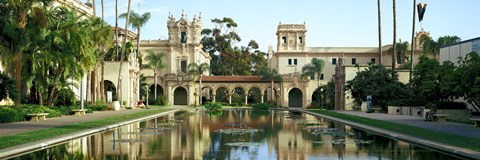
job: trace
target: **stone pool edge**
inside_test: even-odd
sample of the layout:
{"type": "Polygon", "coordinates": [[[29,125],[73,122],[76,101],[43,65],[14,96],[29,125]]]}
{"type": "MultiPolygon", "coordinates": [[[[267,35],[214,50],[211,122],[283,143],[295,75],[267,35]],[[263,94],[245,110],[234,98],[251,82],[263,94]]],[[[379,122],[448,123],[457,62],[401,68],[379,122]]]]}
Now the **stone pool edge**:
{"type": "Polygon", "coordinates": [[[140,121],[146,120],[176,112],[183,110],[181,109],[174,109],[167,111],[140,118],[130,120],[101,127],[94,128],[81,131],[67,134],[54,138],[42,140],[37,141],[16,146],[5,148],[0,150],[0,159],[7,159],[15,157],[20,154],[26,154],[45,148],[50,147],[63,142],[79,138],[80,137],[86,136],[105,131],[125,125],[133,123],[140,121]]]}
{"type": "Polygon", "coordinates": [[[417,137],[390,131],[379,128],[366,125],[346,120],[334,117],[313,112],[305,110],[295,109],[291,111],[298,111],[310,114],[316,116],[325,118],[342,123],[349,125],[353,127],[360,128],[367,131],[374,132],[380,135],[408,142],[409,143],[434,149],[443,153],[464,158],[475,159],[479,159],[480,155],[480,152],[476,152],[472,150],[467,149],[453,146],[439,143],[433,141],[427,140],[417,137]]]}

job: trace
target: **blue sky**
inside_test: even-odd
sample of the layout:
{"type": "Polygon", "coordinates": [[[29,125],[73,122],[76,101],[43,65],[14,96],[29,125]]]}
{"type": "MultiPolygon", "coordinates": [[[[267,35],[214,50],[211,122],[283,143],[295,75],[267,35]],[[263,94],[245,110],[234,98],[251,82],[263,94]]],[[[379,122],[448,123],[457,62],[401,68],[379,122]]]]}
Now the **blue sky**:
{"type": "MultiPolygon", "coordinates": [[[[243,41],[236,45],[245,45],[250,40],[255,40],[259,43],[261,51],[267,51],[268,45],[276,46],[276,37],[275,33],[279,22],[283,24],[291,24],[306,23],[308,30],[306,40],[307,46],[312,47],[373,47],[378,46],[377,21],[377,0],[304,0],[300,1],[284,0],[246,0],[240,1],[224,0],[132,0],[131,9],[140,13],[151,12],[152,16],[150,20],[142,30],[141,39],[164,39],[168,38],[166,23],[169,12],[179,19],[183,9],[190,20],[201,12],[204,28],[212,28],[211,18],[231,17],[239,24],[237,30],[243,41]]],[[[424,19],[420,26],[417,18],[416,31],[421,30],[421,26],[435,39],[445,35],[457,35],[463,40],[480,37],[480,0],[416,0],[428,4],[424,19]]],[[[402,0],[397,0],[397,40],[410,41],[412,28],[412,1],[402,0]]],[[[391,44],[393,40],[392,0],[381,0],[382,32],[382,45],[391,44]]],[[[115,0],[105,0],[105,19],[110,25],[115,25],[115,0]]],[[[119,0],[119,14],[127,11],[127,0],[119,0]]],[[[97,16],[101,16],[100,0],[96,0],[97,8],[97,16]]],[[[119,20],[119,26],[124,27],[124,20],[119,20]]]]}

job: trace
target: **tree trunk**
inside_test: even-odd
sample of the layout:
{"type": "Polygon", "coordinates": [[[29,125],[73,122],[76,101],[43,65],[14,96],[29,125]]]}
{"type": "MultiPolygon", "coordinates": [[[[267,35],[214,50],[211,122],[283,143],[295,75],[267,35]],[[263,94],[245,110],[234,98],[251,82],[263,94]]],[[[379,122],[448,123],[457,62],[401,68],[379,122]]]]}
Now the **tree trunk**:
{"type": "Polygon", "coordinates": [[[271,100],[273,104],[274,98],[274,82],[275,81],[271,80],[271,100]]]}
{"type": "Polygon", "coordinates": [[[382,50],[382,46],[381,25],[381,9],[380,0],[377,0],[378,16],[378,36],[379,40],[378,38],[379,46],[378,50],[379,52],[379,64],[382,64],[382,57],[383,59],[382,50]]]}
{"type": "MultiPolygon", "coordinates": [[[[91,82],[91,72],[89,69],[87,72],[87,76],[86,81],[87,79],[86,86],[86,91],[85,95],[86,93],[85,98],[88,103],[89,91],[89,90],[88,90],[91,85],[90,83],[89,85],[89,79],[91,82]]],[[[91,87],[90,89],[91,92],[91,87]]]]}
{"type": "Polygon", "coordinates": [[[200,75],[199,80],[199,105],[202,105],[202,75],[200,75]]]}
{"type": "MultiPolygon", "coordinates": [[[[127,15],[125,24],[123,40],[122,45],[122,49],[120,63],[118,78],[118,87],[117,94],[121,103],[123,104],[123,99],[121,98],[122,96],[121,73],[122,69],[123,61],[125,57],[126,45],[126,40],[128,36],[128,28],[130,12],[130,8],[131,0],[128,0],[127,15]]],[[[118,15],[117,18],[118,20],[118,15]]]]}
{"type": "Polygon", "coordinates": [[[15,61],[15,76],[17,91],[17,97],[15,101],[15,105],[18,107],[20,105],[21,101],[21,83],[22,79],[21,78],[22,58],[22,49],[19,49],[19,51],[16,56],[15,61]]]}
{"type": "Polygon", "coordinates": [[[139,50],[140,44],[140,34],[141,28],[137,28],[137,58],[141,58],[140,49],[139,50]]]}
{"type": "Polygon", "coordinates": [[[104,67],[105,63],[103,59],[101,61],[102,68],[101,75],[100,90],[101,94],[101,98],[103,101],[103,102],[107,103],[107,101],[105,93],[104,78],[104,73],[105,65],[104,67]]]}
{"type": "Polygon", "coordinates": [[[157,75],[155,71],[154,74],[154,79],[155,77],[154,81],[155,85],[154,92],[154,98],[156,101],[157,97],[157,75]]]}
{"type": "Polygon", "coordinates": [[[93,16],[96,17],[96,2],[95,1],[97,0],[93,0],[93,5],[92,3],[93,7],[92,6],[93,9],[93,16]]]}
{"type": "Polygon", "coordinates": [[[396,61],[395,63],[396,47],[396,0],[393,0],[393,45],[392,62],[392,77],[393,77],[395,73],[395,69],[396,67],[395,68],[396,61]]]}
{"type": "Polygon", "coordinates": [[[416,47],[415,46],[415,18],[416,0],[413,0],[413,13],[412,17],[413,15],[412,22],[413,20],[412,27],[412,35],[411,48],[410,61],[410,65],[409,82],[413,81],[412,80],[413,65],[414,55],[414,51],[416,47]]]}
{"type": "Polygon", "coordinates": [[[102,20],[104,20],[104,0],[101,0],[101,4],[102,14],[102,20]]]}

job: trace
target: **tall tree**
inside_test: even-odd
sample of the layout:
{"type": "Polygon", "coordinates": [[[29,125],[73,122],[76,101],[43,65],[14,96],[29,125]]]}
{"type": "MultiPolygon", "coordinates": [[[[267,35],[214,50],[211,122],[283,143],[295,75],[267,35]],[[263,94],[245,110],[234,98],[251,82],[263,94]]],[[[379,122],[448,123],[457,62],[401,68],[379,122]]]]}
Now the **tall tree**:
{"type": "Polygon", "coordinates": [[[101,19],[97,17],[92,17],[88,19],[89,27],[91,31],[91,38],[95,46],[95,53],[97,57],[97,63],[95,63],[101,67],[101,78],[99,79],[97,68],[99,67],[95,67],[93,73],[91,83],[92,81],[92,102],[97,101],[94,99],[98,98],[106,102],[104,92],[104,88],[103,84],[104,78],[104,57],[107,55],[106,48],[109,48],[112,43],[113,37],[113,33],[110,26],[105,22],[101,19]],[[99,87],[95,87],[98,83],[99,87]]]}
{"type": "Polygon", "coordinates": [[[188,73],[189,73],[195,76],[193,77],[198,77],[199,79],[199,104],[202,105],[202,75],[210,70],[210,67],[208,63],[204,63],[198,64],[193,62],[188,65],[188,73]]]}
{"type": "MultiPolygon", "coordinates": [[[[141,58],[142,57],[140,51],[140,35],[142,27],[148,22],[151,16],[152,15],[148,12],[144,13],[145,14],[140,15],[132,10],[131,12],[130,10],[130,17],[131,27],[135,30],[136,28],[137,32],[137,53],[139,58],[141,58]]],[[[122,13],[119,18],[126,18],[127,14],[128,13],[122,13]]]]}
{"type": "Polygon", "coordinates": [[[22,62],[23,56],[25,49],[29,46],[30,42],[28,37],[29,29],[31,29],[26,27],[32,19],[27,18],[29,13],[38,13],[35,15],[41,16],[43,6],[47,6],[53,0],[5,0],[1,2],[9,14],[3,16],[8,16],[1,19],[7,20],[6,24],[2,30],[2,37],[6,39],[4,42],[8,43],[8,52],[14,55],[15,64],[14,71],[15,78],[16,82],[17,92],[17,98],[14,103],[18,106],[21,102],[22,80],[22,62]]]}
{"type": "Polygon", "coordinates": [[[396,46],[396,53],[394,53],[394,49],[392,48],[391,47],[388,51],[390,55],[391,54],[396,55],[397,64],[401,64],[403,66],[407,60],[411,61],[407,56],[406,58],[406,53],[408,49],[409,45],[410,44],[406,41],[402,42],[401,39],[399,43],[398,41],[395,46],[396,46]]]}
{"type": "MultiPolygon", "coordinates": [[[[321,74],[323,71],[325,62],[321,59],[313,58],[311,61],[311,63],[307,64],[306,65],[302,67],[302,72],[301,77],[303,78],[312,76],[315,77],[315,76],[317,77],[317,81],[318,89],[320,86],[320,80],[321,74]]],[[[319,99],[320,101],[320,96],[319,99]]]]}
{"type": "Polygon", "coordinates": [[[128,34],[128,29],[130,13],[131,0],[128,0],[127,14],[126,19],[124,31],[123,41],[122,44],[123,44],[122,47],[120,59],[120,65],[118,75],[118,87],[117,94],[120,100],[123,101],[122,96],[122,91],[121,84],[122,84],[121,80],[122,74],[121,74],[123,62],[125,57],[125,53],[127,40],[128,34]]]}
{"type": "Polygon", "coordinates": [[[380,0],[377,0],[377,10],[378,14],[377,12],[378,22],[378,40],[379,46],[378,44],[379,49],[378,47],[379,55],[379,64],[382,64],[383,55],[382,54],[382,41],[381,36],[382,38],[381,33],[381,9],[380,0]]]}
{"type": "Polygon", "coordinates": [[[428,54],[433,54],[436,60],[437,58],[438,60],[438,55],[440,52],[440,47],[447,45],[455,44],[460,42],[462,40],[457,36],[452,36],[446,35],[448,36],[442,36],[437,39],[437,41],[435,41],[430,37],[423,37],[421,41],[423,42],[423,53],[428,54]]]}
{"type": "Polygon", "coordinates": [[[104,0],[101,0],[101,5],[102,15],[101,19],[102,18],[103,21],[104,19],[104,0]]]}
{"type": "MultiPolygon", "coordinates": [[[[155,92],[154,95],[156,100],[157,98],[157,77],[158,73],[160,73],[162,69],[166,68],[166,63],[163,62],[163,58],[166,56],[165,53],[154,53],[153,51],[149,50],[147,50],[147,55],[145,59],[148,61],[146,65],[142,66],[145,68],[151,69],[154,73],[155,92]]],[[[148,98],[147,96],[147,100],[148,102],[148,98]]]]}
{"type": "Polygon", "coordinates": [[[392,45],[393,43],[392,65],[392,77],[395,73],[396,64],[395,59],[395,53],[397,53],[396,48],[397,47],[396,44],[396,0],[392,0],[393,2],[393,41],[392,45]]]}
{"type": "Polygon", "coordinates": [[[15,84],[15,80],[8,75],[4,72],[0,72],[0,101],[2,101],[5,99],[9,98],[13,100],[15,100],[17,95],[16,92],[15,84]]]}
{"type": "Polygon", "coordinates": [[[275,100],[274,95],[275,97],[274,86],[274,81],[282,81],[282,77],[278,72],[276,69],[268,68],[269,67],[265,67],[261,70],[260,74],[260,78],[265,80],[269,80],[271,83],[271,99],[272,101],[275,100]]]}
{"type": "Polygon", "coordinates": [[[412,33],[411,48],[411,52],[410,57],[411,57],[410,61],[410,65],[409,82],[413,81],[412,80],[413,68],[414,54],[415,48],[418,46],[415,46],[415,20],[416,0],[413,0],[413,5],[412,9],[413,11],[412,18],[413,16],[412,25],[412,33]]]}

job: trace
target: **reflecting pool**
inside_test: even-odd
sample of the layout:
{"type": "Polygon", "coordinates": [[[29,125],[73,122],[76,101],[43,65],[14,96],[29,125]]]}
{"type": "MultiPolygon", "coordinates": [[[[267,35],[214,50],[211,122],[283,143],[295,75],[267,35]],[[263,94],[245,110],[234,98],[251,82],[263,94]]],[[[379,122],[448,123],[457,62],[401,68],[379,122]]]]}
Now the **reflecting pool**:
{"type": "Polygon", "coordinates": [[[13,159],[243,159],[391,159],[459,159],[438,152],[401,141],[380,136],[336,122],[299,112],[279,111],[266,111],[262,112],[247,110],[227,110],[216,115],[210,115],[200,111],[196,113],[178,112],[145,121],[123,126],[115,129],[69,141],[59,145],[53,146],[31,153],[21,155],[13,159]]]}

